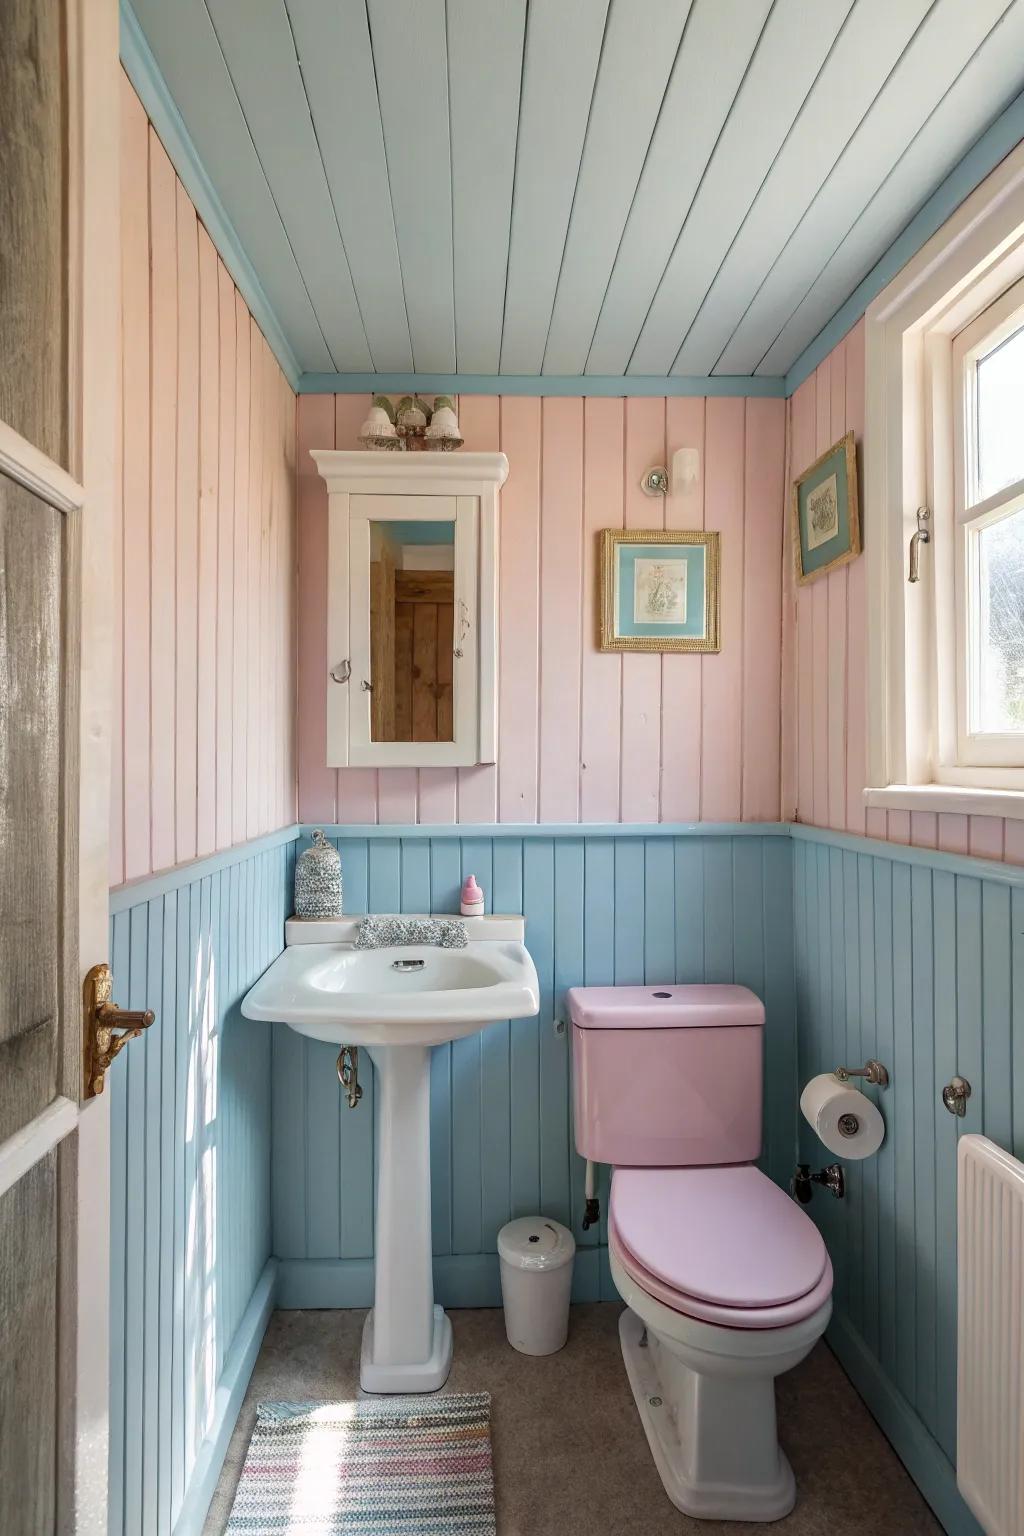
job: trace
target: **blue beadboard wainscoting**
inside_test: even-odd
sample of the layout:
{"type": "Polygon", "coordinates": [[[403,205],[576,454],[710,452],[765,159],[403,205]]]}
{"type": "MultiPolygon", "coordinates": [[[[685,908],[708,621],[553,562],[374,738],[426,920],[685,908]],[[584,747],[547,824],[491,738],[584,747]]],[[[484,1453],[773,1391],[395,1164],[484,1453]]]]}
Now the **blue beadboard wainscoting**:
{"type": "MultiPolygon", "coordinates": [[[[583,1167],[572,1146],[571,1045],[563,998],[570,985],[734,980],[751,986],[767,1003],[764,1168],[785,1185],[799,1156],[817,1167],[831,1158],[797,1114],[798,1087],[814,1074],[879,1056],[892,1074],[888,1090],[874,1090],[888,1128],[877,1157],[847,1166],[848,1196],[839,1203],[817,1190],[809,1210],[824,1232],[837,1273],[831,1344],[951,1536],[980,1536],[956,1489],[956,1146],[959,1133],[977,1130],[1024,1157],[1024,869],[774,823],[750,826],[325,828],[342,855],[346,912],[456,910],[462,878],[473,871],[487,891],[488,910],[523,912],[542,990],[539,1018],[501,1023],[434,1052],[432,1071],[432,1208],[437,1298],[447,1306],[499,1304],[496,1232],[511,1216],[542,1211],[569,1224],[578,1242],[575,1299],[615,1298],[607,1271],[605,1227],[582,1231],[583,1167]],[[963,1121],[943,1111],[940,1089],[959,1071],[975,1088],[963,1121]]],[[[198,1536],[271,1307],[364,1306],[372,1299],[374,1128],[373,1071],[363,1064],[364,1100],[351,1112],[339,1092],[333,1047],[239,1017],[239,998],[282,949],[296,854],[310,829],[293,828],[112,895],[112,953],[117,1001],[157,1011],[157,1024],[116,1061],[112,1075],[111,1522],[113,1536],[148,1531],[198,1536]]]]}
{"type": "MultiPolygon", "coordinates": [[[[604,1227],[583,1231],[583,1164],[574,1151],[570,1097],[571,1042],[563,1002],[570,985],[683,981],[742,982],[766,999],[767,1012],[765,1167],[782,1182],[790,1178],[795,1156],[796,1073],[792,920],[792,847],[786,827],[751,826],[726,830],[657,828],[373,828],[359,835],[328,829],[341,854],[345,911],[457,911],[461,880],[472,871],[486,890],[488,910],[525,913],[526,939],[542,984],[539,1018],[498,1024],[433,1052],[431,1129],[432,1213],[437,1298],[448,1307],[500,1305],[496,1239],[499,1228],[513,1216],[542,1212],[569,1225],[579,1246],[573,1287],[577,1301],[614,1297],[606,1267],[604,1227]]],[[[333,1047],[274,1027],[273,1250],[279,1261],[278,1306],[365,1306],[372,1298],[374,1119],[372,1072],[363,1066],[364,1098],[350,1111],[339,1092],[333,1047]]]]}
{"type": "MultiPolygon", "coordinates": [[[[881,1106],[887,1137],[875,1158],[846,1164],[848,1196],[840,1203],[817,1191],[810,1210],[822,1229],[835,1266],[835,1314],[828,1340],[952,1536],[980,1536],[980,1529],[956,1491],[957,1303],[956,1278],[957,1210],[956,1163],[958,1136],[980,1131],[1019,1158],[1024,1157],[1024,870],[989,862],[795,828],[793,832],[799,1079],[876,1057],[890,1070],[890,1087],[863,1089],[881,1106]],[[941,1089],[958,1072],[973,1085],[965,1119],[950,1116],[941,1103],[941,1089]]],[[[800,1117],[800,1155],[817,1167],[831,1158],[800,1117]]]]}
{"type": "Polygon", "coordinates": [[[200,1531],[273,1302],[275,1267],[271,1258],[271,1028],[241,1019],[240,997],[282,949],[284,920],[289,911],[295,828],[112,894],[111,951],[117,1003],[156,1011],[156,1024],[119,1056],[108,1077],[111,1106],[111,1307],[110,1536],[200,1531]]]}

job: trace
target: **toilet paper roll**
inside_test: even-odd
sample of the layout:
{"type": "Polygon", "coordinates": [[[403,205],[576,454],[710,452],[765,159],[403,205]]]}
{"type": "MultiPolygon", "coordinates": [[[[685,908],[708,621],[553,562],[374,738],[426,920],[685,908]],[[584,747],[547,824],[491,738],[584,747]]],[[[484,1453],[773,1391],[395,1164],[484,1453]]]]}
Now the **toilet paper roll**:
{"type": "Polygon", "coordinates": [[[885,1134],[885,1124],[878,1107],[862,1093],[848,1084],[840,1083],[833,1074],[820,1074],[806,1084],[800,1099],[801,1111],[820,1139],[830,1151],[848,1160],[859,1160],[874,1154],[881,1145],[885,1134]],[[845,1117],[851,1116],[856,1120],[856,1129],[845,1117]]]}

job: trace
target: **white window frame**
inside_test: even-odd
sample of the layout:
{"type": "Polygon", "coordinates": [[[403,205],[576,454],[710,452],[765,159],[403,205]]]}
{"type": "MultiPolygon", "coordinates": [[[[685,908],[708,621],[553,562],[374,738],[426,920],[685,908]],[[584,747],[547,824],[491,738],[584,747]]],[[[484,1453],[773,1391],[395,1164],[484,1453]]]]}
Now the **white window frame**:
{"type": "Polygon", "coordinates": [[[975,767],[1024,767],[1024,733],[980,732],[974,729],[970,709],[978,688],[980,659],[970,615],[969,594],[978,581],[979,534],[1024,507],[1024,480],[1013,483],[985,498],[981,498],[976,453],[978,416],[977,397],[977,364],[1024,326],[1024,279],[1019,280],[958,333],[952,345],[954,549],[956,672],[952,683],[956,700],[956,766],[975,767]]]}
{"type": "Polygon", "coordinates": [[[959,738],[956,638],[956,460],[958,389],[954,385],[954,353],[958,336],[1024,278],[1024,144],[1015,149],[966,200],[869,307],[866,315],[865,544],[868,627],[867,721],[869,806],[1024,817],[1024,767],[986,762],[962,766],[959,738]],[[908,585],[908,550],[921,505],[931,509],[931,542],[922,550],[920,582],[908,585]]]}

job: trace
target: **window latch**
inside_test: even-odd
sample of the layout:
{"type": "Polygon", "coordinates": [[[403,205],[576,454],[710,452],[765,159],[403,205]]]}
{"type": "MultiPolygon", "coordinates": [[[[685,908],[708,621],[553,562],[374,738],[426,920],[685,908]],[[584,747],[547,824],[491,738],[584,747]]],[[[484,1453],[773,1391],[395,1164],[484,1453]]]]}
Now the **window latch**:
{"type": "Polygon", "coordinates": [[[920,578],[920,545],[930,543],[931,537],[928,525],[930,520],[930,509],[924,505],[917,509],[916,517],[917,525],[916,531],[911,537],[909,549],[909,567],[908,582],[917,583],[920,578]]]}

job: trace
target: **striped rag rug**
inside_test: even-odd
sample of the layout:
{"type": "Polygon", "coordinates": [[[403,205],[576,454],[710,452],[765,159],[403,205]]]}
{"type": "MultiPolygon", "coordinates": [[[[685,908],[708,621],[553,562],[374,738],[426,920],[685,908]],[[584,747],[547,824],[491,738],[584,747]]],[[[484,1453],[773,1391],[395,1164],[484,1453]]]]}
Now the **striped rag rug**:
{"type": "Polygon", "coordinates": [[[482,1393],[426,1397],[411,1396],[328,1403],[261,1403],[227,1529],[228,1536],[400,1536],[496,1536],[490,1429],[490,1394],[482,1393]]]}

